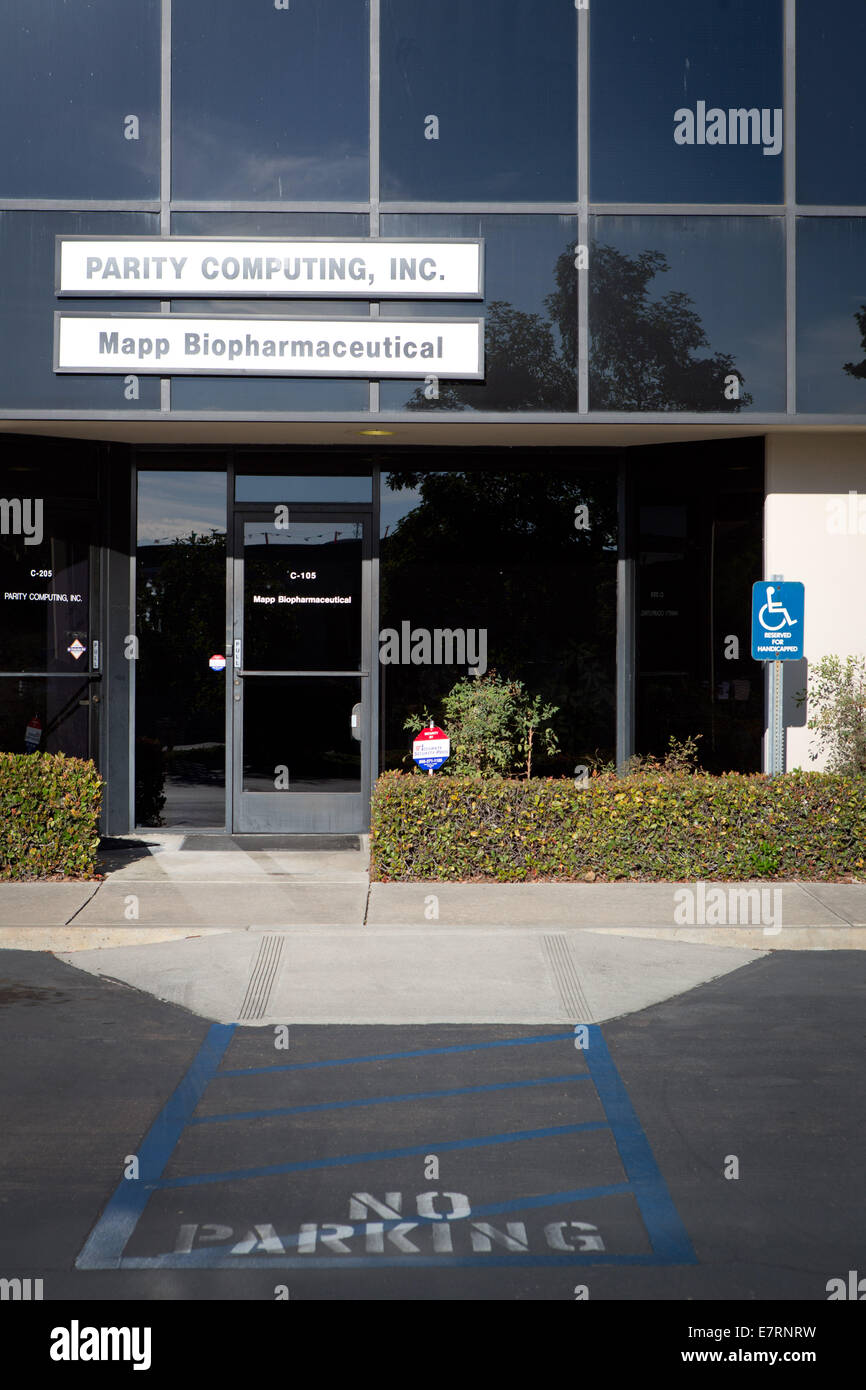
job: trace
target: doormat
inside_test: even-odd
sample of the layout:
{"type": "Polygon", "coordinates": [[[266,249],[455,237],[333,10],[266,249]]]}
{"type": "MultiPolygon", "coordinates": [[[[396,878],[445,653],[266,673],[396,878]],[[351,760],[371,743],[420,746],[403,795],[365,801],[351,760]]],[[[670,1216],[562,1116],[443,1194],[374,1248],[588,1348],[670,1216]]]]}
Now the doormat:
{"type": "Polygon", "coordinates": [[[316,852],[343,851],[347,850],[358,851],[361,847],[358,835],[320,834],[240,834],[236,835],[202,834],[185,835],[180,851],[209,852],[224,851],[316,852]]]}

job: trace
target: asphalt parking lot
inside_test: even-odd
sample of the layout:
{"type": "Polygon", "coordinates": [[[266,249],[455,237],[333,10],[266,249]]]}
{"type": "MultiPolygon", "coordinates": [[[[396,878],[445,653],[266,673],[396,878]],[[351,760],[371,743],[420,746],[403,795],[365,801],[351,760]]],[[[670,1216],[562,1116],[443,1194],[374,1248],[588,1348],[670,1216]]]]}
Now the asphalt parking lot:
{"type": "Polygon", "coordinates": [[[188,1072],[140,1147],[138,1182],[123,1179],[80,1257],[78,1268],[306,1268],[359,1270],[350,1285],[360,1293],[364,1272],[382,1266],[455,1267],[694,1263],[694,1254],[598,1026],[569,1030],[452,1029],[422,1038],[379,1029],[373,1045],[397,1050],[342,1054],[333,1048],[355,1043],[354,1030],[302,1028],[280,1061],[278,1030],[244,1030],[214,1025],[188,1072]]]}
{"type": "Polygon", "coordinates": [[[634,1299],[827,1300],[826,1282],[862,1265],[864,1230],[860,1144],[865,1110],[863,1072],[866,963],[861,952],[775,953],[676,998],[603,1025],[468,1025],[243,1027],[208,1023],[178,1008],[36,952],[4,952],[0,986],[4,1113],[10,1117],[0,1179],[0,1258],[7,1273],[44,1278],[46,1298],[272,1299],[281,1287],[294,1299],[575,1299],[634,1299]]]}

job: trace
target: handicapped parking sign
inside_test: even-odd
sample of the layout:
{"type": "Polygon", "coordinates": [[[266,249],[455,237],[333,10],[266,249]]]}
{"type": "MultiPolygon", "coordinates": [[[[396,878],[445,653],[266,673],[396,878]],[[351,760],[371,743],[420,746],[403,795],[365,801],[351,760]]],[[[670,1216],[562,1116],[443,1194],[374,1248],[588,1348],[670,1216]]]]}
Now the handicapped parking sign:
{"type": "Polygon", "coordinates": [[[752,590],[752,658],[762,661],[794,660],[803,658],[804,652],[804,619],[805,595],[803,582],[774,580],[755,583],[752,590]]]}

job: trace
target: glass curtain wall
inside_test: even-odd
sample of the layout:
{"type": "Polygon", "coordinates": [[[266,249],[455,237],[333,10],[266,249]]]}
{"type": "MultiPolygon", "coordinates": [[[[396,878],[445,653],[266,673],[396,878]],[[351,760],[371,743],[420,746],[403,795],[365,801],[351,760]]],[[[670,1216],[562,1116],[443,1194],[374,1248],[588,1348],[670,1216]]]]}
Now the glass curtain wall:
{"type": "Polygon", "coordinates": [[[760,770],[764,704],[762,668],[751,659],[750,632],[751,586],[762,577],[763,498],[764,492],[762,441],[748,441],[640,449],[631,451],[637,568],[637,751],[663,757],[670,738],[697,738],[699,763],[711,772],[760,770]]]}
{"type": "MultiPolygon", "coordinates": [[[[6,0],[0,11],[0,116],[8,133],[0,159],[0,411],[265,415],[538,414],[574,420],[588,415],[851,416],[866,416],[862,257],[866,209],[865,118],[859,60],[866,34],[863,0],[764,0],[609,1],[580,11],[563,0],[444,0],[433,7],[406,0],[320,0],[314,5],[217,0],[57,3],[52,0],[6,0]],[[479,236],[488,254],[484,302],[307,302],[305,312],[364,315],[485,316],[487,372],[484,382],[57,374],[52,367],[53,311],[92,311],[93,300],[58,300],[54,292],[54,237],[58,235],[479,236]]],[[[274,301],[176,301],[173,310],[268,314],[274,301]]],[[[100,310],[158,314],[158,300],[99,300],[100,310]]]]}
{"type": "Polygon", "coordinates": [[[560,751],[548,756],[536,751],[532,775],[571,774],[578,763],[615,757],[616,474],[607,464],[564,464],[555,454],[512,450],[506,467],[499,453],[491,450],[483,463],[474,450],[472,465],[455,463],[454,454],[438,456],[439,468],[412,454],[382,461],[380,529],[380,760],[383,767],[411,769],[411,741],[427,714],[442,717],[441,699],[471,674],[523,682],[529,695],[555,707],[554,724],[560,751]]]}
{"type": "Polygon", "coordinates": [[[0,440],[0,750],[17,753],[60,752],[85,759],[94,752],[101,675],[99,650],[94,650],[98,604],[94,558],[99,543],[100,473],[96,451],[78,445],[7,437],[0,440]]]}
{"type": "Polygon", "coordinates": [[[227,486],[225,466],[217,459],[197,470],[138,467],[136,596],[137,640],[135,719],[136,784],[136,823],[144,825],[223,827],[225,819],[226,757],[226,528],[227,486]]]}

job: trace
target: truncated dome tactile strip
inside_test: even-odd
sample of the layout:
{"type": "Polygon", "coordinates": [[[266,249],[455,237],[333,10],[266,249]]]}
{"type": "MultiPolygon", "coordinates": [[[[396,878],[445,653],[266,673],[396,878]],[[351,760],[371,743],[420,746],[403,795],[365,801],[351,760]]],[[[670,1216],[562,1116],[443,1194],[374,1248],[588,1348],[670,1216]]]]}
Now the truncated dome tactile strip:
{"type": "Polygon", "coordinates": [[[278,976],[285,946],[285,935],[265,934],[262,939],[250,973],[248,984],[238,1015],[238,1020],[252,1020],[261,1018],[267,1015],[272,991],[278,976]]]}

